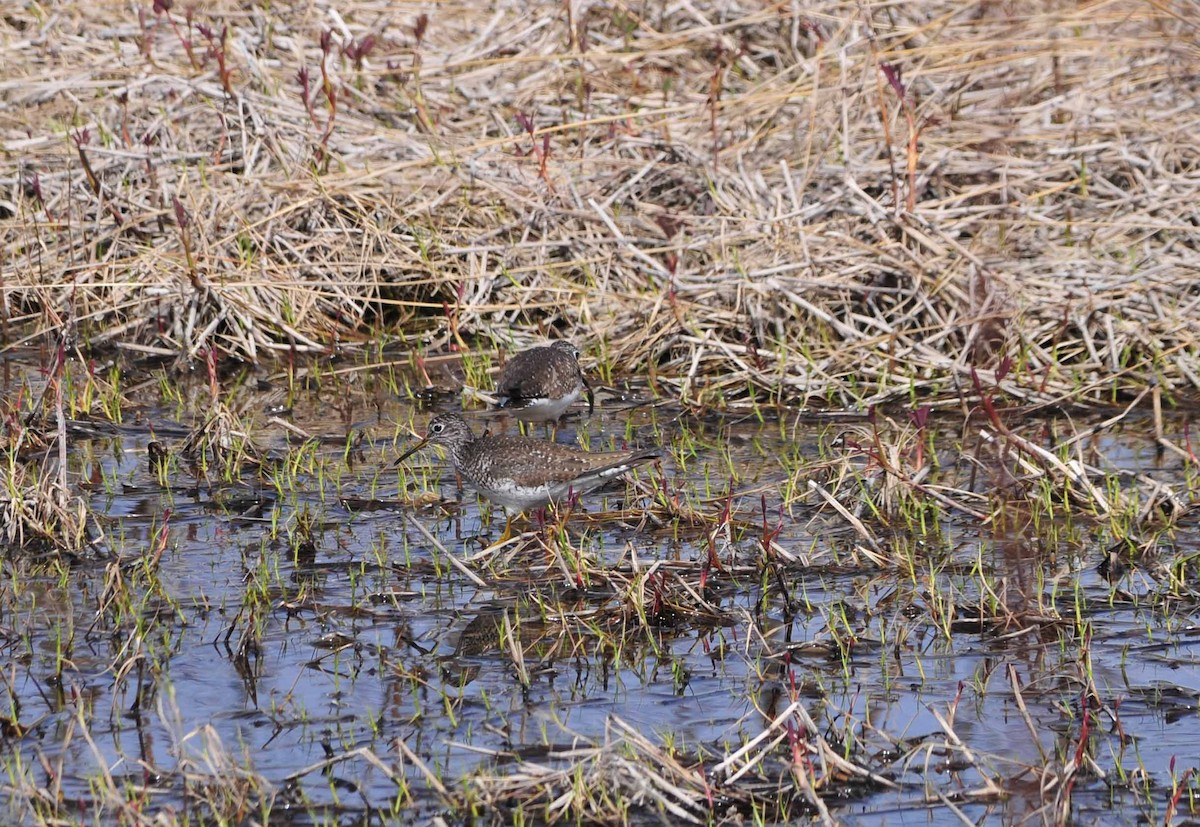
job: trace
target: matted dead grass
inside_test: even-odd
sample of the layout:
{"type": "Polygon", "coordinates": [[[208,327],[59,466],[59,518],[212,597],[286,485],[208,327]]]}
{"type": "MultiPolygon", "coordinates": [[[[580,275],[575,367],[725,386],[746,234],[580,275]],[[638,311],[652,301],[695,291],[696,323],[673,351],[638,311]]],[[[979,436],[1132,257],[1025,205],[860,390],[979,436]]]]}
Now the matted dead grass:
{"type": "Polygon", "coordinates": [[[817,2],[498,2],[204,3],[193,10],[160,2],[11,5],[0,18],[0,261],[7,338],[77,323],[83,340],[190,357],[211,346],[257,359],[282,350],[320,351],[399,331],[413,348],[527,343],[555,332],[624,370],[650,373],[687,403],[723,404],[761,390],[807,404],[858,404],[921,397],[948,400],[980,383],[1031,403],[1087,403],[1140,392],[1150,382],[1190,395],[1200,388],[1200,260],[1196,248],[1200,177],[1200,5],[1194,2],[817,2]]]}

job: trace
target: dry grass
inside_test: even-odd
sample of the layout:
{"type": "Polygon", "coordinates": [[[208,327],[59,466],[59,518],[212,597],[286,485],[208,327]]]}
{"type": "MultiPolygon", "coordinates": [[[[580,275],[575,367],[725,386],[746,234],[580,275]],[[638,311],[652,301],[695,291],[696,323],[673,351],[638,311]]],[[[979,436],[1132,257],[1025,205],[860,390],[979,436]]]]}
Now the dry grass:
{"type": "Polygon", "coordinates": [[[0,201],[4,310],[9,323],[85,322],[87,339],[192,356],[208,346],[259,358],[275,350],[321,350],[397,329],[414,345],[525,343],[554,329],[631,371],[653,371],[685,401],[712,403],[744,395],[748,383],[794,400],[840,404],[969,391],[972,368],[1021,400],[1085,402],[1159,383],[1192,393],[1200,384],[1195,318],[1200,302],[1195,235],[1200,178],[1195,150],[1198,5],[1131,2],[728,4],[451,3],[434,6],[362,1],[347,5],[209,3],[198,9],[82,3],[23,6],[0,18],[0,201]]]}

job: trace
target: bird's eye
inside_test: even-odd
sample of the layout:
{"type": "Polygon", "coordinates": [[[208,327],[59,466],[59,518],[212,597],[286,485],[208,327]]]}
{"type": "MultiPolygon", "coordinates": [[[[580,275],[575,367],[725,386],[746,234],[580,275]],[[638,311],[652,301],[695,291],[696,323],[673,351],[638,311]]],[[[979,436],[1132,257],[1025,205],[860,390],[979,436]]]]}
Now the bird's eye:
{"type": "Polygon", "coordinates": [[[441,433],[444,429],[444,424],[439,422],[431,424],[430,429],[431,433],[441,433]]]}

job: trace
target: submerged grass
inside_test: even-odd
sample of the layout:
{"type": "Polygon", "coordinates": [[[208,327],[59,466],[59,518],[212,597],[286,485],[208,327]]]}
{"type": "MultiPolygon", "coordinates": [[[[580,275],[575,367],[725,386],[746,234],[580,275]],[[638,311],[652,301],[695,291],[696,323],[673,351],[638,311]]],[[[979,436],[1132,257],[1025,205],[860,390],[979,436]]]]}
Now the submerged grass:
{"type": "Polygon", "coordinates": [[[660,442],[672,460],[630,476],[622,490],[536,518],[515,543],[479,550],[499,529],[425,464],[390,467],[409,408],[366,422],[344,412],[370,411],[381,391],[351,368],[298,362],[273,374],[201,375],[184,387],[150,377],[130,384],[127,411],[158,411],[155,446],[105,470],[104,393],[87,396],[88,374],[69,374],[48,394],[23,393],[8,422],[59,421],[53,398],[90,400],[55,433],[46,427],[39,455],[57,456],[60,438],[87,449],[61,467],[96,498],[152,504],[140,517],[110,517],[108,558],[7,551],[0,603],[18,625],[4,682],[13,706],[1,722],[12,746],[1,782],[14,820],[37,823],[272,823],[289,813],[311,822],[395,817],[417,824],[432,812],[482,823],[777,823],[806,817],[833,824],[856,806],[930,810],[935,821],[1002,813],[1045,824],[1067,824],[1104,790],[1129,814],[1195,813],[1195,774],[1132,754],[1125,731],[1144,732],[1146,710],[1195,709],[1185,683],[1101,679],[1119,646],[1144,666],[1160,646],[1185,642],[1198,599],[1195,556],[1181,539],[1194,531],[1195,474],[1131,471],[1105,440],[1127,426],[1144,430],[1163,456],[1186,468],[1191,461],[1187,426],[1138,411],[1140,400],[1084,425],[1032,416],[984,392],[973,415],[893,408],[813,426],[763,406],[738,418],[665,406],[600,412],[585,435],[596,449],[635,439],[660,442]],[[244,710],[269,737],[251,748],[255,729],[228,728],[224,707],[207,723],[189,708],[203,702],[185,665],[204,651],[235,675],[244,710]],[[669,717],[636,724],[637,699],[679,703],[711,719],[701,736],[669,717]],[[1003,702],[1022,733],[1012,754],[979,746],[980,728],[1003,702]],[[900,727],[877,711],[916,692],[920,711],[900,727]],[[218,545],[198,583],[183,580],[207,544],[202,531],[218,545]],[[1113,628],[1109,616],[1136,616],[1146,629],[1113,628]],[[69,595],[70,609],[46,610],[47,594],[69,595]],[[609,704],[598,730],[580,710],[609,704]],[[30,694],[21,681],[71,690],[30,694]],[[58,788],[40,783],[42,767],[53,766],[58,788]],[[1099,563],[1107,588],[1087,576],[1099,563]],[[191,429],[164,421],[181,413],[191,429]],[[168,751],[146,748],[166,736],[168,751]]]}

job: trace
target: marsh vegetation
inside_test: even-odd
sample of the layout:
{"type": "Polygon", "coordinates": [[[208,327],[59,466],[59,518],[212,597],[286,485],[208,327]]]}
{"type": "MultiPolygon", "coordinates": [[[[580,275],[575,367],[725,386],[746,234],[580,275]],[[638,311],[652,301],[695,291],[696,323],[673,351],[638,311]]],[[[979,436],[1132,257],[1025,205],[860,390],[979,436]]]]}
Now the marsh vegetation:
{"type": "Polygon", "coordinates": [[[1141,3],[520,3],[182,4],[14,4],[0,14],[0,264],[4,460],[0,501],[0,744],[3,821],[26,824],[591,824],[878,823],[916,817],[936,823],[1185,824],[1198,819],[1198,462],[1191,422],[1200,387],[1196,7],[1141,3]],[[569,339],[597,394],[592,417],[579,404],[553,438],[595,450],[657,445],[665,458],[533,520],[516,540],[497,546],[504,514],[465,492],[435,453],[392,466],[435,412],[463,408],[476,416],[502,365],[523,347],[569,339]]]}

